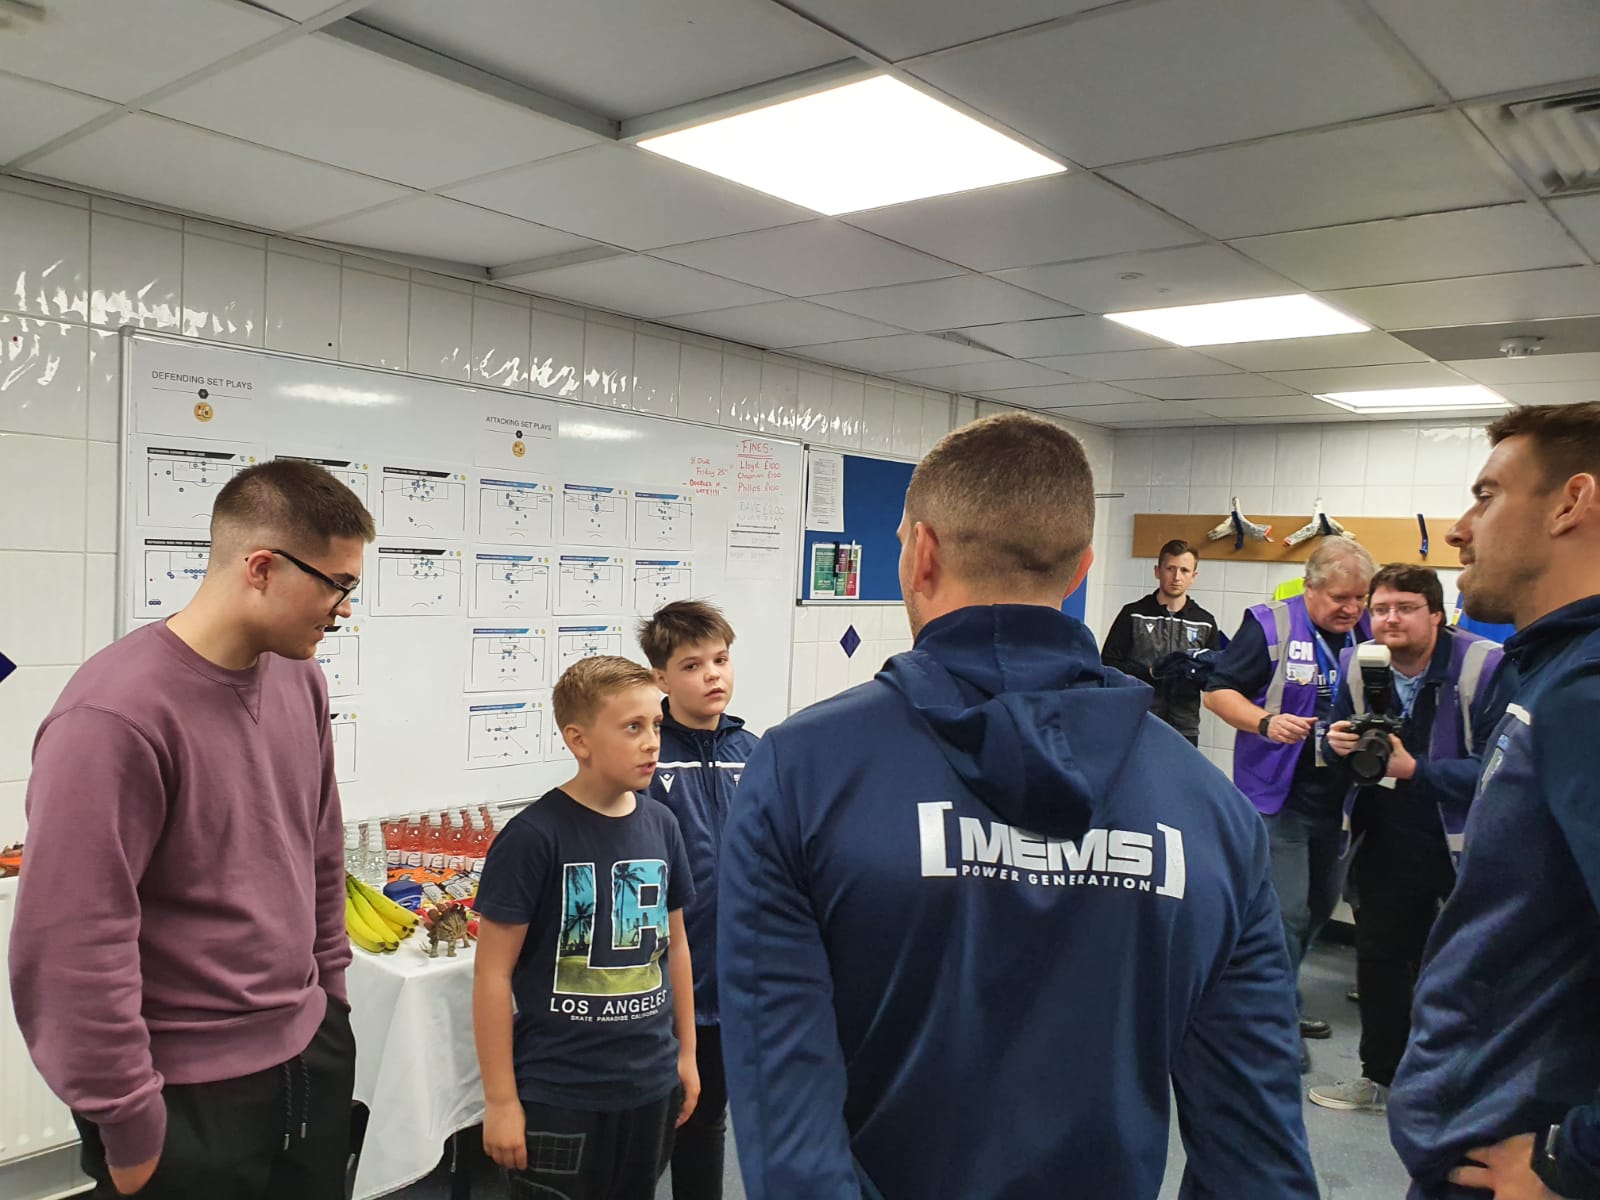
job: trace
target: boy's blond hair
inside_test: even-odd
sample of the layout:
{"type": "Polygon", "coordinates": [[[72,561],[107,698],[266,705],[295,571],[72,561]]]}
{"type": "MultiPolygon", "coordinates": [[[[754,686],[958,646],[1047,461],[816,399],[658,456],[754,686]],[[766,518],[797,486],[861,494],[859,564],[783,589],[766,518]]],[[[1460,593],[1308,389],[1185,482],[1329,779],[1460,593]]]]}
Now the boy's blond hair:
{"type": "Polygon", "coordinates": [[[580,659],[566,670],[555,685],[552,701],[557,728],[563,730],[570,725],[585,725],[592,721],[602,706],[615,695],[631,688],[642,686],[655,687],[655,680],[650,670],[628,659],[617,656],[597,656],[580,659]]]}
{"type": "Polygon", "coordinates": [[[688,600],[672,602],[661,607],[650,618],[640,621],[636,636],[652,668],[663,670],[667,667],[673,654],[682,647],[708,641],[721,641],[731,647],[735,637],[733,629],[720,609],[703,601],[688,600]]]}

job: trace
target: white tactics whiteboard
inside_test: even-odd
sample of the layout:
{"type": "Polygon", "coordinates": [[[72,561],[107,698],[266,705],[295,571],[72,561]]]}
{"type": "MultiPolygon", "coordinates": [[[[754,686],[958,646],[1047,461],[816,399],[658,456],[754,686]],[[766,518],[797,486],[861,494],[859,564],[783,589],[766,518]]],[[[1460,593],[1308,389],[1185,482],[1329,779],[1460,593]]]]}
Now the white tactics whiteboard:
{"type": "Polygon", "coordinates": [[[586,655],[616,653],[644,662],[633,632],[638,618],[671,599],[704,597],[725,609],[738,635],[736,710],[758,733],[787,714],[801,496],[801,449],[798,443],[627,412],[280,354],[125,332],[119,627],[122,632],[181,610],[205,574],[210,503],[222,485],[244,466],[276,457],[309,458],[343,479],[365,501],[378,527],[349,621],[323,641],[318,660],[329,681],[336,756],[345,811],[355,817],[533,797],[570,775],[572,763],[553,724],[549,691],[565,666],[586,655]]]}

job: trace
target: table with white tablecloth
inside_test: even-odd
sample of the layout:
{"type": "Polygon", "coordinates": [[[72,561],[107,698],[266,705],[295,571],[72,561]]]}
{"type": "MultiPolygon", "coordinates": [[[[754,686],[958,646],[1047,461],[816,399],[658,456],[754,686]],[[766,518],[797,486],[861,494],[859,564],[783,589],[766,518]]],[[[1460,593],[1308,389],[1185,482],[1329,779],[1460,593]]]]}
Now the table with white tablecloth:
{"type": "Polygon", "coordinates": [[[354,1183],[353,1200],[366,1200],[391,1193],[425,1176],[438,1164],[445,1142],[457,1132],[481,1122],[483,1114],[482,1086],[474,1046],[471,1006],[473,951],[458,949],[456,957],[427,958],[425,936],[418,935],[404,941],[396,952],[379,956],[357,949],[347,979],[357,1051],[354,1097],[370,1111],[354,1183]]]}

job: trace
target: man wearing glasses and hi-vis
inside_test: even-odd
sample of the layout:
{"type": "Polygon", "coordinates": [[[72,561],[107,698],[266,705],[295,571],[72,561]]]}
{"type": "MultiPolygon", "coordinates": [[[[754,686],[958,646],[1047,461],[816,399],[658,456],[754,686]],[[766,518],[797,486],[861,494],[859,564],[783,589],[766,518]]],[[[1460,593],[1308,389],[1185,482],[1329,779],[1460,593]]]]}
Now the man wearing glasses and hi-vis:
{"type": "Polygon", "coordinates": [[[370,515],[348,486],[312,463],[281,459],[242,471],[218,493],[211,516],[211,554],[204,582],[184,610],[140,627],[94,656],[76,672],[37,734],[27,796],[28,838],[9,961],[16,1017],[40,1075],[73,1111],[96,1196],[343,1199],[355,1051],[343,979],[351,956],[344,924],[343,837],[325,678],[313,660],[326,628],[347,617],[374,527],[370,515]]]}
{"type": "Polygon", "coordinates": [[[1359,737],[1351,718],[1369,712],[1368,692],[1353,649],[1341,657],[1341,683],[1323,757],[1349,782],[1344,811],[1355,851],[1351,869],[1356,899],[1357,982],[1361,1022],[1361,1078],[1309,1089],[1310,1101],[1335,1110],[1382,1112],[1409,1036],[1412,993],[1429,933],[1455,882],[1455,865],[1484,747],[1504,714],[1516,671],[1503,667],[1500,645],[1446,624],[1442,584],[1433,568],[1397,563],[1382,567],[1372,581],[1369,607],[1374,644],[1388,650],[1389,667],[1372,673],[1385,687],[1383,704],[1369,711],[1400,721],[1399,733],[1387,732],[1390,754],[1381,781],[1371,781],[1381,765],[1375,758],[1365,780],[1349,770],[1359,737]]]}

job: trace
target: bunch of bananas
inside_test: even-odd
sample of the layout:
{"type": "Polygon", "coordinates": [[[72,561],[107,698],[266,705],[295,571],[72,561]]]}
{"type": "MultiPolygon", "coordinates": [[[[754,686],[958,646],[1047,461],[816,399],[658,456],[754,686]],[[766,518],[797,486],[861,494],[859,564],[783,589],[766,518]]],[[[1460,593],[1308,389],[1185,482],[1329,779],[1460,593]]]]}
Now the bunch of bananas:
{"type": "Polygon", "coordinates": [[[411,935],[418,923],[418,916],[377,890],[348,874],[346,878],[346,919],[347,933],[354,944],[372,953],[381,953],[397,950],[400,941],[411,935]]]}

